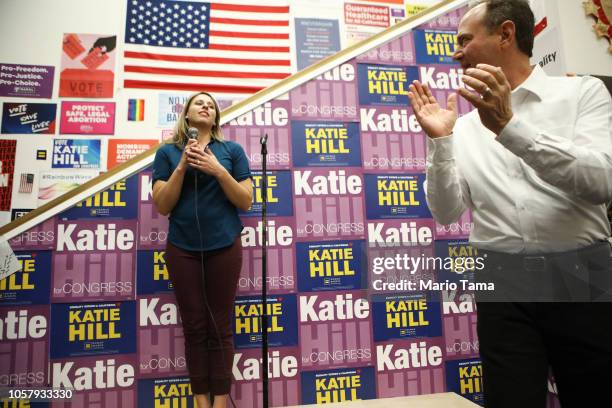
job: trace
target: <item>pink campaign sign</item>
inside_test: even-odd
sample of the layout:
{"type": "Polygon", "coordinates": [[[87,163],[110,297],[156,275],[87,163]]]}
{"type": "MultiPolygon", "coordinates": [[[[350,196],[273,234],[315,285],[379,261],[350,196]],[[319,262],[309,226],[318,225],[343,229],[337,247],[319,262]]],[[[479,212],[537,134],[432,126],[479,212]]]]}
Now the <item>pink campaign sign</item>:
{"type": "Polygon", "coordinates": [[[114,134],[115,102],[74,102],[62,102],[61,111],[60,134],[86,134],[109,135],[114,134]]]}

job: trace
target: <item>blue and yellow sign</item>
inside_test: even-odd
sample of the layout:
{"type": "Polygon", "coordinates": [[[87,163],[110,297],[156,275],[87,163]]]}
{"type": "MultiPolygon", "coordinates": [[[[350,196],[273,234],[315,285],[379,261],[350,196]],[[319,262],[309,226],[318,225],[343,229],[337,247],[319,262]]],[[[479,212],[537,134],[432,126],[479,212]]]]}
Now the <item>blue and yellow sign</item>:
{"type": "Polygon", "coordinates": [[[137,289],[138,295],[146,295],[173,291],[173,287],[170,278],[166,264],[165,250],[137,250],[137,289]]]}
{"type": "Polygon", "coordinates": [[[51,251],[24,251],[15,253],[22,270],[16,272],[1,280],[0,281],[0,306],[45,304],[49,303],[50,293],[51,265],[51,251]]]}
{"type": "Polygon", "coordinates": [[[51,304],[51,319],[53,323],[51,327],[51,351],[50,355],[52,359],[76,356],[104,354],[111,354],[132,353],[136,352],[136,338],[133,333],[136,326],[136,304],[133,300],[124,302],[98,303],[51,304]]]}
{"type": "MultiPolygon", "coordinates": [[[[266,212],[268,216],[293,216],[293,205],[292,182],[291,171],[267,171],[267,175],[266,212]]],[[[253,202],[250,210],[246,212],[239,211],[241,216],[261,217],[264,198],[264,188],[263,171],[251,171],[253,183],[253,202]]]]}
{"type": "Polygon", "coordinates": [[[441,311],[439,301],[433,301],[424,294],[420,293],[413,293],[409,294],[383,294],[373,296],[372,301],[374,341],[383,341],[396,338],[413,338],[441,336],[441,311]]]}
{"type": "Polygon", "coordinates": [[[370,399],[376,398],[374,371],[374,367],[363,367],[361,368],[347,368],[319,371],[306,371],[301,373],[302,393],[302,404],[323,404],[370,399]]]}
{"type": "Polygon", "coordinates": [[[431,213],[426,202],[424,188],[425,174],[405,174],[401,175],[387,174],[365,174],[365,185],[366,211],[368,219],[401,218],[432,218],[431,213]]]}
{"type": "Polygon", "coordinates": [[[361,156],[359,124],[355,122],[312,122],[292,121],[291,129],[292,135],[293,163],[295,167],[318,166],[352,166],[356,167],[361,165],[361,156]]]}
{"type": "Polygon", "coordinates": [[[470,245],[468,240],[439,240],[435,242],[435,249],[436,257],[441,260],[438,270],[438,281],[442,282],[446,281],[458,283],[461,280],[466,280],[470,282],[474,282],[475,271],[484,269],[486,263],[485,259],[478,255],[478,249],[470,245]]]}
{"type": "Polygon", "coordinates": [[[418,67],[393,66],[365,64],[358,64],[358,78],[359,102],[361,106],[374,105],[405,106],[409,105],[408,93],[410,83],[414,80],[419,79],[418,67]]]}
{"type": "Polygon", "coordinates": [[[95,194],[61,214],[60,218],[64,220],[91,219],[99,218],[114,219],[133,219],[137,218],[138,195],[138,174],[126,179],[119,181],[107,190],[95,194]]]}
{"type": "Polygon", "coordinates": [[[463,359],[461,360],[454,360],[446,361],[446,378],[447,390],[460,395],[480,405],[484,404],[482,368],[481,359],[463,359]]]}
{"type": "Polygon", "coordinates": [[[455,51],[457,42],[457,32],[450,30],[443,30],[417,29],[413,31],[417,64],[457,64],[453,59],[453,55],[455,51]]]}
{"type": "Polygon", "coordinates": [[[361,240],[348,241],[296,242],[296,264],[298,276],[298,287],[300,291],[345,290],[363,289],[367,285],[365,249],[365,241],[361,240]]]}
{"type": "Polygon", "coordinates": [[[151,379],[142,379],[138,381],[138,405],[142,407],[165,407],[196,408],[189,377],[173,377],[175,378],[151,379]]]}
{"type": "MultiPolygon", "coordinates": [[[[271,347],[297,345],[297,303],[295,294],[286,294],[281,296],[271,296],[267,298],[268,335],[268,342],[271,347]]],[[[235,348],[241,348],[260,347],[262,340],[261,318],[263,310],[261,296],[246,296],[235,299],[233,329],[235,348]]]]}

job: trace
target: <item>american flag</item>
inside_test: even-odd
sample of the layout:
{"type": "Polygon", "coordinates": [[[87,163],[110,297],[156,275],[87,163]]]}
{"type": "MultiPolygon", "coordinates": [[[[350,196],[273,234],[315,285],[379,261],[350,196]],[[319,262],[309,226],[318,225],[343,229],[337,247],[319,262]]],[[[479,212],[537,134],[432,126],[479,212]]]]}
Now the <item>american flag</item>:
{"type": "Polygon", "coordinates": [[[234,94],[252,94],[291,74],[289,23],[289,7],[286,0],[267,0],[277,2],[267,5],[257,2],[257,5],[247,4],[245,0],[227,0],[233,3],[214,2],[159,0],[128,0],[123,65],[123,87],[131,88],[201,91],[234,94]]]}
{"type": "Polygon", "coordinates": [[[34,178],[34,174],[28,173],[22,173],[20,177],[19,193],[31,193],[32,191],[34,178]]]}

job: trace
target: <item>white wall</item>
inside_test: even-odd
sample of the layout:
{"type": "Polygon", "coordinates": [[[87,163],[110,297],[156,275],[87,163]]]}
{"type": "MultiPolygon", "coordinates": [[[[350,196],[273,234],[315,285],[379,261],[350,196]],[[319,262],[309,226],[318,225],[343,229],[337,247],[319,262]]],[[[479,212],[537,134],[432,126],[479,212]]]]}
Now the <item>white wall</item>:
{"type": "MultiPolygon", "coordinates": [[[[0,0],[0,60],[5,63],[49,65],[55,66],[57,71],[60,65],[61,49],[63,34],[67,32],[105,34],[119,34],[125,1],[119,0],[0,0]]],[[[57,95],[59,83],[56,77],[53,95],[57,95]]]]}
{"type": "MultiPolygon", "coordinates": [[[[119,139],[160,139],[163,130],[172,126],[158,125],[159,94],[188,95],[192,92],[162,91],[143,89],[122,89],[119,70],[123,35],[126,0],[0,0],[0,63],[55,66],[55,76],[51,100],[41,98],[1,97],[0,104],[7,102],[59,103],[64,100],[85,100],[89,98],[58,98],[61,63],[63,33],[84,33],[102,35],[118,35],[118,40],[115,55],[115,90],[113,98],[95,100],[116,102],[115,133],[111,136],[63,135],[59,133],[59,119],[55,135],[1,135],[2,139],[18,139],[13,182],[12,208],[29,209],[37,207],[40,173],[51,170],[50,158],[45,161],[36,160],[36,149],[46,149],[50,157],[53,139],[61,138],[80,139],[101,139],[101,171],[106,170],[107,141],[113,137],[119,139]],[[127,102],[129,98],[145,99],[145,120],[141,122],[127,122],[127,102]],[[32,193],[18,193],[20,173],[35,173],[32,193]]],[[[286,0],[291,6],[291,17],[338,19],[341,34],[344,29],[343,8],[344,0],[286,0]]],[[[245,95],[217,95],[217,99],[232,101],[243,99],[245,95]]],[[[0,226],[10,220],[10,212],[0,211],[0,226]]],[[[295,62],[295,45],[292,37],[292,54],[295,62]]],[[[75,171],[68,169],[56,171],[69,173],[75,171]]],[[[278,0],[267,0],[266,3],[274,3],[278,0]]],[[[246,3],[252,0],[241,0],[246,3]]],[[[277,1],[284,4],[284,0],[277,1]]]]}
{"type": "MultiPolygon", "coordinates": [[[[119,33],[121,28],[121,17],[124,5],[124,0],[0,0],[0,55],[3,62],[12,63],[51,65],[59,67],[60,59],[59,45],[61,41],[63,32],[107,34],[119,33]]],[[[570,72],[612,75],[612,55],[607,50],[609,43],[606,39],[597,39],[592,27],[595,20],[592,16],[585,15],[581,0],[549,0],[557,3],[567,67],[570,72]]],[[[340,1],[327,1],[328,6],[340,6],[340,1]]],[[[58,82],[56,80],[54,94],[57,95],[58,82]]]]}
{"type": "MultiPolygon", "coordinates": [[[[8,97],[0,98],[0,102],[58,103],[59,75],[63,33],[68,32],[106,34],[115,34],[120,32],[124,5],[124,0],[63,0],[59,1],[35,0],[0,0],[0,62],[14,64],[50,65],[55,67],[55,79],[53,83],[53,95],[52,99],[37,98],[33,99],[8,97]]],[[[50,159],[53,139],[58,138],[93,138],[102,140],[102,152],[101,161],[104,171],[106,160],[106,141],[109,136],[99,136],[93,137],[69,135],[63,136],[56,130],[56,135],[2,135],[1,139],[17,139],[16,158],[13,181],[12,208],[36,208],[40,176],[43,171],[50,171],[50,159]],[[35,173],[32,193],[18,193],[19,179],[21,173],[35,173]],[[35,160],[36,149],[45,149],[48,153],[48,159],[44,161],[35,160]]],[[[10,212],[0,212],[0,226],[10,221],[10,212]]],[[[117,105],[118,114],[124,111],[124,105],[117,105]]],[[[57,173],[70,172],[74,170],[61,170],[57,173]]],[[[111,101],[114,99],[100,99],[100,101],[111,101]]],[[[61,98],[65,100],[73,100],[76,98],[61,98]]],[[[123,133],[117,137],[126,137],[123,133]]]]}
{"type": "Polygon", "coordinates": [[[602,38],[598,39],[592,27],[596,20],[591,16],[586,16],[582,4],[583,0],[557,0],[560,17],[561,29],[563,44],[565,49],[566,63],[568,71],[580,74],[591,74],[612,76],[612,55],[607,50],[610,44],[606,39],[602,38]]]}
{"type": "MultiPolygon", "coordinates": [[[[126,0],[0,0],[0,62],[8,63],[50,65],[56,68],[52,100],[34,99],[28,102],[59,102],[58,93],[62,34],[68,32],[119,35],[118,52],[120,48],[126,0]]],[[[549,63],[545,68],[550,74],[561,75],[568,71],[586,74],[612,75],[612,56],[607,51],[608,41],[596,38],[592,28],[594,18],[585,16],[581,0],[531,0],[536,3],[544,2],[550,12],[548,29],[539,40],[538,55],[534,55],[533,62],[550,61],[550,56],[555,55],[555,63],[549,63]],[[563,44],[558,44],[558,31],[562,32],[563,44]]],[[[111,100],[116,102],[116,120],[115,137],[135,139],[159,139],[162,130],[156,122],[159,91],[148,90],[120,89],[117,73],[115,95],[111,100]],[[145,107],[145,122],[127,122],[127,98],[143,98],[147,100],[145,107]]],[[[23,172],[35,173],[49,169],[49,161],[43,162],[34,159],[36,149],[50,149],[52,139],[66,137],[57,133],[50,138],[33,135],[2,135],[2,139],[19,139],[14,175],[14,192],[19,180],[19,175],[23,172]]],[[[341,39],[346,47],[342,14],[343,0],[290,0],[293,16],[306,17],[339,18],[341,39]]],[[[39,177],[35,177],[33,192],[29,194],[13,194],[13,208],[35,208],[39,177]]],[[[106,143],[109,137],[101,136],[102,144],[101,171],[106,169],[106,143]]],[[[28,101],[23,98],[0,98],[0,102],[28,101]]],[[[424,3],[431,4],[438,0],[413,1],[405,0],[406,4],[424,3]]],[[[0,226],[7,221],[8,214],[0,212],[0,226]]],[[[67,138],[88,137],[71,135],[67,138]]]]}

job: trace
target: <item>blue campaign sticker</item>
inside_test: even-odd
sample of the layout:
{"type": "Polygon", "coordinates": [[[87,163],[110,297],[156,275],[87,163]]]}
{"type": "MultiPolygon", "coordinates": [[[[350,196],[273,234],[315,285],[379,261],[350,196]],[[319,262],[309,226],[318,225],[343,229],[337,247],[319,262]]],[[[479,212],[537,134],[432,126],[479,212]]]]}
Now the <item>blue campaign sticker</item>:
{"type": "Polygon", "coordinates": [[[425,174],[365,174],[365,185],[366,211],[368,219],[401,218],[431,218],[432,216],[426,202],[424,186],[425,178],[425,174]]]}
{"type": "Polygon", "coordinates": [[[409,105],[408,93],[410,83],[415,80],[419,80],[419,74],[418,67],[392,66],[367,64],[363,63],[358,65],[358,71],[359,103],[363,106],[376,105],[399,106],[404,107],[409,105]]]}
{"type": "Polygon", "coordinates": [[[171,378],[147,379],[138,379],[138,402],[140,407],[169,407],[196,408],[194,400],[189,377],[169,377],[171,378]]]}
{"type": "Polygon", "coordinates": [[[440,302],[424,293],[394,294],[380,294],[372,297],[372,306],[374,337],[374,341],[385,341],[391,339],[433,337],[441,336],[441,313],[440,302]]]}
{"type": "Polygon", "coordinates": [[[456,64],[452,57],[455,51],[457,40],[457,31],[449,30],[417,29],[413,31],[416,55],[417,64],[456,64]]]}
{"type": "Polygon", "coordinates": [[[124,219],[128,220],[137,218],[138,202],[138,173],[118,182],[105,191],[97,193],[77,204],[73,207],[60,214],[60,219],[65,220],[92,219],[104,218],[107,219],[124,219]]]}
{"type": "Polygon", "coordinates": [[[435,247],[436,258],[440,260],[439,265],[436,265],[438,274],[438,282],[444,282],[446,281],[451,282],[458,283],[462,280],[470,282],[474,282],[475,275],[476,271],[484,269],[487,260],[480,255],[478,249],[470,245],[466,238],[461,240],[436,240],[435,247]]]}
{"type": "MultiPolygon", "coordinates": [[[[266,196],[267,200],[266,207],[266,212],[267,216],[293,216],[293,210],[292,177],[290,171],[278,170],[274,171],[267,171],[267,191],[266,196]]],[[[261,217],[264,198],[264,188],[263,171],[252,170],[253,188],[253,202],[251,208],[245,212],[240,210],[240,216],[255,217],[261,217]]]]}
{"type": "Polygon", "coordinates": [[[296,243],[296,265],[298,277],[298,285],[299,291],[328,291],[364,289],[367,285],[367,281],[365,249],[365,241],[360,240],[329,241],[301,242],[296,243]]]}
{"type": "Polygon", "coordinates": [[[374,371],[374,367],[369,367],[351,368],[345,368],[328,370],[312,371],[303,371],[301,374],[302,396],[302,404],[322,404],[370,399],[376,398],[376,388],[374,371]]]}
{"type": "MultiPolygon", "coordinates": [[[[268,337],[268,342],[271,347],[297,345],[297,302],[295,293],[267,297],[268,337]]],[[[261,316],[263,307],[260,296],[242,296],[236,298],[234,306],[234,315],[233,328],[235,348],[243,348],[260,347],[262,340],[261,316]]]]}
{"type": "Polygon", "coordinates": [[[123,302],[81,303],[51,304],[51,317],[53,324],[51,328],[51,359],[59,358],[103,354],[119,354],[136,352],[136,339],[134,335],[134,328],[136,324],[136,301],[127,301],[123,302]]]}
{"type": "Polygon", "coordinates": [[[51,251],[42,251],[17,251],[15,254],[21,267],[20,270],[8,276],[0,281],[0,306],[48,304],[50,296],[51,262],[51,251]]]}
{"type": "Polygon", "coordinates": [[[53,143],[52,164],[52,168],[100,169],[101,145],[101,140],[69,139],[54,139],[53,143]]]}
{"type": "Polygon", "coordinates": [[[138,295],[150,295],[160,293],[173,292],[173,286],[169,276],[165,257],[166,251],[162,249],[154,250],[137,250],[137,287],[138,295]]]}
{"type": "Polygon", "coordinates": [[[344,166],[350,166],[357,167],[361,165],[361,154],[359,124],[355,122],[316,122],[292,121],[291,130],[292,137],[293,163],[295,167],[322,166],[329,166],[333,167],[344,166]]]}
{"type": "Polygon", "coordinates": [[[482,366],[481,360],[476,358],[469,359],[453,360],[446,360],[445,365],[447,391],[456,393],[473,402],[482,406],[484,405],[482,366]]]}

